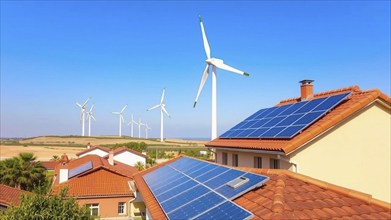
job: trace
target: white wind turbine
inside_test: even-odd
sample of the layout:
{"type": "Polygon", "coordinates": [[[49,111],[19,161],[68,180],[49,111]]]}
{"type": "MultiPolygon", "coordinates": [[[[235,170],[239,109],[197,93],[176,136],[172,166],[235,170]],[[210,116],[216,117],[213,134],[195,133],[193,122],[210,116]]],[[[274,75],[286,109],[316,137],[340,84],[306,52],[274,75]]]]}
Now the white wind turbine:
{"type": "Polygon", "coordinates": [[[94,107],[94,105],[92,105],[90,109],[87,113],[88,125],[88,136],[91,136],[91,118],[95,121],[96,121],[95,116],[94,118],[93,113],[92,111],[94,107]]]}
{"type": "Polygon", "coordinates": [[[157,108],[160,107],[161,115],[160,114],[161,118],[161,128],[160,137],[160,141],[163,142],[163,111],[169,118],[170,116],[165,107],[164,98],[165,94],[165,90],[164,88],[162,94],[160,104],[158,104],[148,109],[147,111],[149,111],[157,108]]]}
{"type": "Polygon", "coordinates": [[[148,125],[147,123],[143,124],[145,125],[145,138],[148,139],[148,130],[152,130],[151,129],[148,125]]]}
{"type": "Polygon", "coordinates": [[[87,103],[90,99],[89,97],[82,105],[77,102],[76,101],[76,105],[80,107],[81,111],[81,118],[80,118],[82,125],[82,134],[80,135],[84,136],[85,124],[85,108],[87,104],[87,103]]]}
{"type": "Polygon", "coordinates": [[[139,120],[137,124],[138,124],[138,135],[139,133],[138,138],[141,138],[141,126],[146,125],[142,123],[141,118],[139,118],[139,120]]]}
{"type": "Polygon", "coordinates": [[[128,105],[125,105],[120,112],[113,112],[111,113],[119,115],[119,134],[120,138],[122,136],[121,131],[122,133],[122,123],[124,123],[123,113],[127,106],[128,105]]]}
{"type": "Polygon", "coordinates": [[[234,68],[225,64],[224,64],[223,60],[215,58],[211,58],[210,48],[208,42],[205,32],[201,16],[199,16],[200,24],[202,33],[204,48],[207,56],[206,63],[206,67],[202,76],[200,84],[194,104],[193,108],[196,106],[199,96],[208,77],[209,73],[210,67],[212,67],[212,106],[211,104],[212,109],[211,120],[212,120],[211,125],[211,140],[215,139],[217,136],[217,112],[216,99],[217,101],[216,94],[216,67],[221,69],[239,74],[245,76],[249,76],[249,74],[240,70],[234,68]]]}
{"type": "Polygon", "coordinates": [[[131,137],[133,137],[133,132],[134,134],[133,130],[135,130],[133,128],[134,124],[138,125],[138,124],[135,120],[134,122],[133,115],[132,113],[131,116],[131,121],[127,124],[130,125],[131,129],[131,137]]]}

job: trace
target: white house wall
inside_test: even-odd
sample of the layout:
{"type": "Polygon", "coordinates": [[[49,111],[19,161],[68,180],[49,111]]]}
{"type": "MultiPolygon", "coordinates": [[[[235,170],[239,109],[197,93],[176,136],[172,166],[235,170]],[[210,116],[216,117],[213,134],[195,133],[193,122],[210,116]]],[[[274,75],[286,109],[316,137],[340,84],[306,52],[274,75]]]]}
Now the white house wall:
{"type": "Polygon", "coordinates": [[[87,155],[97,155],[101,157],[104,157],[108,155],[108,153],[102,150],[98,149],[93,149],[95,150],[92,150],[86,153],[79,155],[79,158],[83,157],[87,155]]]}
{"type": "Polygon", "coordinates": [[[118,154],[114,155],[113,159],[122,163],[126,164],[130,166],[134,166],[138,161],[141,161],[144,165],[146,164],[146,160],[145,157],[140,156],[127,151],[125,151],[118,154]]]}

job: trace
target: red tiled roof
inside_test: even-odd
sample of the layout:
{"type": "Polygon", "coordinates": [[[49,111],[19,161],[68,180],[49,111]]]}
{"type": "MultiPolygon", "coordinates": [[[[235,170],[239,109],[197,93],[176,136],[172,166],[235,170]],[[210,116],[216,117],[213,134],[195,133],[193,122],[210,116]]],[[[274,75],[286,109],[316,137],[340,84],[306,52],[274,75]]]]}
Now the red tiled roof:
{"type": "Polygon", "coordinates": [[[94,147],[90,147],[90,148],[80,152],[76,153],[76,156],[79,156],[83,154],[87,153],[96,149],[99,149],[108,153],[109,153],[111,149],[106,147],[100,146],[92,146],[94,147]]]}
{"type": "Polygon", "coordinates": [[[62,187],[68,187],[68,196],[77,197],[88,197],[111,196],[133,196],[133,193],[130,187],[128,182],[132,180],[131,178],[121,175],[114,171],[102,166],[95,169],[91,172],[88,172],[76,177],[71,179],[68,181],[53,187],[53,192],[58,193],[62,187]]]}
{"type": "MultiPolygon", "coordinates": [[[[354,86],[341,89],[315,94],[314,93],[314,98],[319,98],[348,92],[352,92],[352,94],[347,100],[343,102],[323,117],[305,129],[299,134],[291,139],[286,140],[278,139],[222,139],[218,138],[205,144],[208,147],[234,148],[245,149],[265,150],[272,151],[280,151],[288,154],[339,123],[345,119],[376,100],[380,100],[384,103],[391,106],[391,98],[377,89],[373,90],[362,91],[358,86],[354,86]]],[[[300,101],[299,97],[282,101],[275,106],[278,106],[292,104],[300,101]]]]}
{"type": "Polygon", "coordinates": [[[41,164],[48,170],[54,170],[56,166],[59,162],[60,161],[41,161],[41,164]]]}
{"type": "Polygon", "coordinates": [[[22,190],[12,187],[1,184],[0,185],[0,205],[7,206],[7,207],[11,205],[19,205],[20,203],[20,196],[23,194],[29,194],[30,192],[22,190]]]}
{"type": "MultiPolygon", "coordinates": [[[[266,182],[264,186],[253,190],[233,200],[237,204],[253,213],[255,215],[254,219],[318,219],[322,218],[327,219],[391,219],[391,208],[390,204],[374,199],[369,195],[341,187],[286,170],[270,170],[250,168],[238,168],[243,170],[261,174],[268,176],[270,180],[266,182]]],[[[143,197],[146,205],[153,219],[167,219],[164,213],[144,180],[142,176],[160,167],[173,162],[181,157],[178,157],[160,165],[139,173],[134,176],[137,186],[143,197]]]]}
{"type": "Polygon", "coordinates": [[[58,193],[61,187],[69,186],[68,194],[74,197],[93,196],[133,195],[129,187],[128,183],[132,178],[134,174],[139,171],[134,167],[115,161],[113,166],[105,159],[96,155],[85,155],[87,156],[72,160],[67,164],[64,165],[60,164],[56,166],[55,175],[59,177],[59,169],[67,169],[71,170],[91,160],[93,168],[74,177],[63,183],[59,184],[59,178],[56,179],[52,191],[58,193]]]}

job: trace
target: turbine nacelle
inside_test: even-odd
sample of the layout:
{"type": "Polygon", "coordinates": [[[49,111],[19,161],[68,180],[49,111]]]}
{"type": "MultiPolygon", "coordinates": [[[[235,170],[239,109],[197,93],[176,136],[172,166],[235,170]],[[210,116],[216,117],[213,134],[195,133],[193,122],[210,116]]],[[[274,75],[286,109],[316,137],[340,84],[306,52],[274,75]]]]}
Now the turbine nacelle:
{"type": "Polygon", "coordinates": [[[211,65],[215,65],[216,63],[219,64],[223,64],[224,63],[222,59],[214,58],[209,58],[211,59],[207,59],[206,62],[207,64],[211,65]]]}

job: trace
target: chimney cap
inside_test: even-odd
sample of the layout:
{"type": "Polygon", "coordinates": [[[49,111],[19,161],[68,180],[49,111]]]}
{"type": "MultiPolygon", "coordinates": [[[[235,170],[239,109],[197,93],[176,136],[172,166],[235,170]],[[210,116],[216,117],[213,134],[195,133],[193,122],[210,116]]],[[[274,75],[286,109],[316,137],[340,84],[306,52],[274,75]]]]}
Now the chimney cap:
{"type": "Polygon", "coordinates": [[[315,81],[314,80],[304,79],[306,80],[302,80],[298,83],[301,83],[303,85],[310,84],[308,85],[313,84],[311,83],[315,81]]]}

